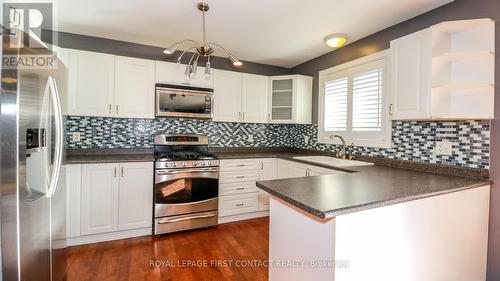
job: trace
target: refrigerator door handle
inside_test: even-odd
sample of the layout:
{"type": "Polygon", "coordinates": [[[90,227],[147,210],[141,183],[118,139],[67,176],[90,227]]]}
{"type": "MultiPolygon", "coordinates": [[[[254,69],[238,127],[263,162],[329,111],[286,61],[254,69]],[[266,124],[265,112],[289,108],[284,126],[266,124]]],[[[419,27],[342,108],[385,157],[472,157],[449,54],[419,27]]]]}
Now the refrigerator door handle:
{"type": "Polygon", "coordinates": [[[62,163],[63,151],[63,127],[62,112],[61,105],[56,82],[53,77],[49,76],[47,81],[46,90],[50,92],[51,99],[54,110],[55,128],[55,144],[54,161],[52,173],[49,185],[49,189],[47,193],[47,197],[52,197],[55,193],[57,187],[60,171],[62,163]]]}

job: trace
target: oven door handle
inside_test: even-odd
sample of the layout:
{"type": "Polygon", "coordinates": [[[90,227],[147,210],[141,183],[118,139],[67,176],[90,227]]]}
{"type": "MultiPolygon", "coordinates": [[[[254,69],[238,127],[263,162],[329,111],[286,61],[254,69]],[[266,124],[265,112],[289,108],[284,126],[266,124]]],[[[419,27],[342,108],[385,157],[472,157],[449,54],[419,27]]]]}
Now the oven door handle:
{"type": "Polygon", "coordinates": [[[209,214],[190,216],[186,217],[178,218],[171,219],[167,218],[160,220],[156,223],[160,224],[165,224],[183,221],[194,219],[198,219],[215,217],[218,214],[214,213],[211,213],[213,214],[209,214]]]}
{"type": "Polygon", "coordinates": [[[202,168],[200,169],[187,169],[169,170],[157,170],[156,173],[158,175],[180,174],[188,173],[205,172],[218,172],[218,168],[202,168]]]}

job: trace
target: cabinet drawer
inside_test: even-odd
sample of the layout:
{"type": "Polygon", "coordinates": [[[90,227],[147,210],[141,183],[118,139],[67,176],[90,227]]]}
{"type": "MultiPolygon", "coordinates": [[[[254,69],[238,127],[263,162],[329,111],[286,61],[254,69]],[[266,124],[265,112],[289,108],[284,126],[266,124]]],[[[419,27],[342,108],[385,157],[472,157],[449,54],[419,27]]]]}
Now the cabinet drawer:
{"type": "Polygon", "coordinates": [[[226,216],[247,213],[254,212],[258,211],[258,192],[253,193],[237,195],[231,195],[223,196],[219,197],[219,213],[221,217],[226,216]]]}
{"type": "Polygon", "coordinates": [[[236,160],[221,160],[220,163],[220,171],[233,171],[252,170],[258,170],[259,168],[259,160],[257,159],[240,159],[236,160]]]}
{"type": "Polygon", "coordinates": [[[226,183],[247,182],[256,182],[258,179],[259,174],[257,170],[253,171],[238,171],[224,172],[220,172],[220,176],[219,181],[221,183],[226,183]]]}
{"type": "Polygon", "coordinates": [[[258,190],[255,184],[255,182],[251,181],[250,182],[234,183],[223,183],[219,185],[219,194],[221,195],[242,194],[242,193],[257,192],[258,190]]]}

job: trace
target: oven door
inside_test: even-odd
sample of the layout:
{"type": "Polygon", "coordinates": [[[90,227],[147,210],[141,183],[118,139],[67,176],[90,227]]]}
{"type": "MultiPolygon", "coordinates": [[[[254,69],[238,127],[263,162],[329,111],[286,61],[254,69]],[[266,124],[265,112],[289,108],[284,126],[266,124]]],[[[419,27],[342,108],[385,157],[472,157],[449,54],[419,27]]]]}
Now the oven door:
{"type": "Polygon", "coordinates": [[[156,93],[156,116],[163,117],[180,117],[203,118],[213,118],[212,110],[213,96],[212,92],[207,92],[191,90],[170,88],[157,88],[156,93]]]}
{"type": "Polygon", "coordinates": [[[206,168],[166,169],[160,169],[155,171],[155,218],[183,214],[216,210],[218,209],[218,167],[208,167],[206,168]]]}

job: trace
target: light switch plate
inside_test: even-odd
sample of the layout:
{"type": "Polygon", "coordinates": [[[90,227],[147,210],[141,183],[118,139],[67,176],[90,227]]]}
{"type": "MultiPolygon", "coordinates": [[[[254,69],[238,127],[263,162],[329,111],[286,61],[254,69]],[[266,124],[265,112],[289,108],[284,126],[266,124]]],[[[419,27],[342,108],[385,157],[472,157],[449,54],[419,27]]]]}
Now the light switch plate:
{"type": "Polygon", "coordinates": [[[452,155],[452,144],[450,141],[444,140],[442,141],[436,142],[436,146],[434,152],[437,155],[452,155]]]}
{"type": "Polygon", "coordinates": [[[80,132],[73,132],[72,135],[72,141],[77,142],[79,142],[81,140],[81,136],[80,132]]]}

